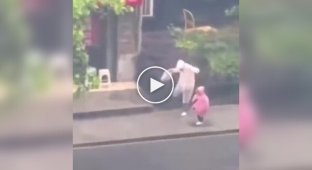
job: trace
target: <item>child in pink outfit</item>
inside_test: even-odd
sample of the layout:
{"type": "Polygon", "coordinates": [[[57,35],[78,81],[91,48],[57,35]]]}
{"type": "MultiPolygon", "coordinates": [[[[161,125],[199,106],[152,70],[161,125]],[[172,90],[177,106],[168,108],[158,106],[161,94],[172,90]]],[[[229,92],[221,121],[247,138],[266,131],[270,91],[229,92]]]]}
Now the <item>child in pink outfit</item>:
{"type": "Polygon", "coordinates": [[[239,133],[240,139],[240,145],[243,149],[244,148],[250,143],[253,138],[255,134],[258,122],[257,115],[255,108],[251,99],[247,88],[243,86],[241,86],[240,89],[239,102],[240,102],[239,106],[240,114],[239,118],[240,120],[240,135],[239,133]]]}
{"type": "Polygon", "coordinates": [[[210,102],[208,97],[205,92],[205,88],[202,86],[201,86],[197,88],[195,94],[192,99],[193,105],[192,107],[195,112],[197,116],[198,122],[197,120],[196,125],[202,125],[204,120],[204,116],[208,113],[210,105],[210,102]]]}

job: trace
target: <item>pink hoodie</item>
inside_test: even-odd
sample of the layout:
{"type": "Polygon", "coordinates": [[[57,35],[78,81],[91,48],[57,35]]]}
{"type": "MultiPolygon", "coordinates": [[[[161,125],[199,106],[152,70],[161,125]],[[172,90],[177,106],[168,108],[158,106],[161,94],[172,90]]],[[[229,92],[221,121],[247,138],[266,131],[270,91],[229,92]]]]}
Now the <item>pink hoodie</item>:
{"type": "Polygon", "coordinates": [[[192,100],[194,102],[195,100],[195,102],[192,107],[195,112],[198,116],[202,116],[202,117],[206,115],[209,110],[210,104],[209,98],[208,97],[205,93],[205,88],[203,86],[199,86],[201,87],[198,87],[194,96],[192,100]]]}
{"type": "Polygon", "coordinates": [[[251,139],[254,137],[258,121],[257,118],[257,114],[251,99],[247,88],[243,86],[241,86],[240,89],[240,93],[239,98],[240,102],[239,106],[240,114],[239,118],[240,120],[240,134],[239,132],[240,138],[240,143],[241,147],[245,147],[246,145],[250,143],[251,139]]]}

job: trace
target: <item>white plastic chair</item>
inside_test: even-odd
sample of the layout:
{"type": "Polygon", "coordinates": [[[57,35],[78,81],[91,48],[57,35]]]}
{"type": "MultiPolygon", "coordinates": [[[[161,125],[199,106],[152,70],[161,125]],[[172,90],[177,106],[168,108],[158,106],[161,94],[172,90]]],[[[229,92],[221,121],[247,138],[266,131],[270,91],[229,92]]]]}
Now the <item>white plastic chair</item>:
{"type": "Polygon", "coordinates": [[[111,84],[111,77],[109,69],[101,69],[100,68],[99,73],[100,87],[105,86],[110,86],[111,84]]]}

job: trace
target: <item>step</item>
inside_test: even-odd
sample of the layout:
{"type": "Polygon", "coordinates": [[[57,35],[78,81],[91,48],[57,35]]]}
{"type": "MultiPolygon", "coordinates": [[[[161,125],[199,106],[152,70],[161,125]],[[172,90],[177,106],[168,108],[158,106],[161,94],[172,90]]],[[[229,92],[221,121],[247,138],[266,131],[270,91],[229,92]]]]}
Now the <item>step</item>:
{"type": "Polygon", "coordinates": [[[148,105],[145,105],[141,104],[143,105],[138,105],[132,106],[130,105],[122,107],[117,108],[113,108],[109,109],[105,108],[97,110],[86,111],[82,112],[75,112],[73,116],[74,119],[91,119],[104,117],[115,116],[123,116],[135,114],[145,114],[153,112],[153,107],[152,107],[148,105]]]}
{"type": "Polygon", "coordinates": [[[102,90],[90,91],[83,97],[75,101],[73,109],[74,116],[73,114],[74,119],[93,118],[101,117],[106,116],[119,116],[123,115],[136,114],[149,113],[153,111],[153,106],[150,104],[145,102],[138,94],[136,89],[127,89],[125,90],[110,90],[112,91],[102,90]]]}

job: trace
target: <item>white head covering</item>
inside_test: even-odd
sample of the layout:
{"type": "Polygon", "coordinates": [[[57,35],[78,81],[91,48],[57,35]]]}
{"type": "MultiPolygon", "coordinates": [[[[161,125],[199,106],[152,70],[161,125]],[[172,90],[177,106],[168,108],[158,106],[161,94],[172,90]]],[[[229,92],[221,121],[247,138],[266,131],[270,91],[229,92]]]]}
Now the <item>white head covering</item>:
{"type": "Polygon", "coordinates": [[[179,70],[187,68],[188,69],[192,70],[194,73],[198,74],[200,72],[199,68],[198,68],[194,66],[192,66],[192,65],[187,63],[182,60],[178,60],[176,67],[176,69],[180,69],[179,70]]]}
{"type": "Polygon", "coordinates": [[[176,69],[180,70],[184,68],[185,66],[185,62],[182,60],[178,60],[176,65],[176,69]]]}
{"type": "MultiPolygon", "coordinates": [[[[200,69],[187,63],[182,60],[178,60],[175,68],[173,68],[169,69],[173,72],[177,72],[175,73],[182,71],[184,69],[189,69],[193,71],[194,73],[198,74],[200,71],[200,69]]],[[[168,81],[170,78],[170,76],[165,72],[164,72],[161,77],[161,81],[168,81]]]]}

